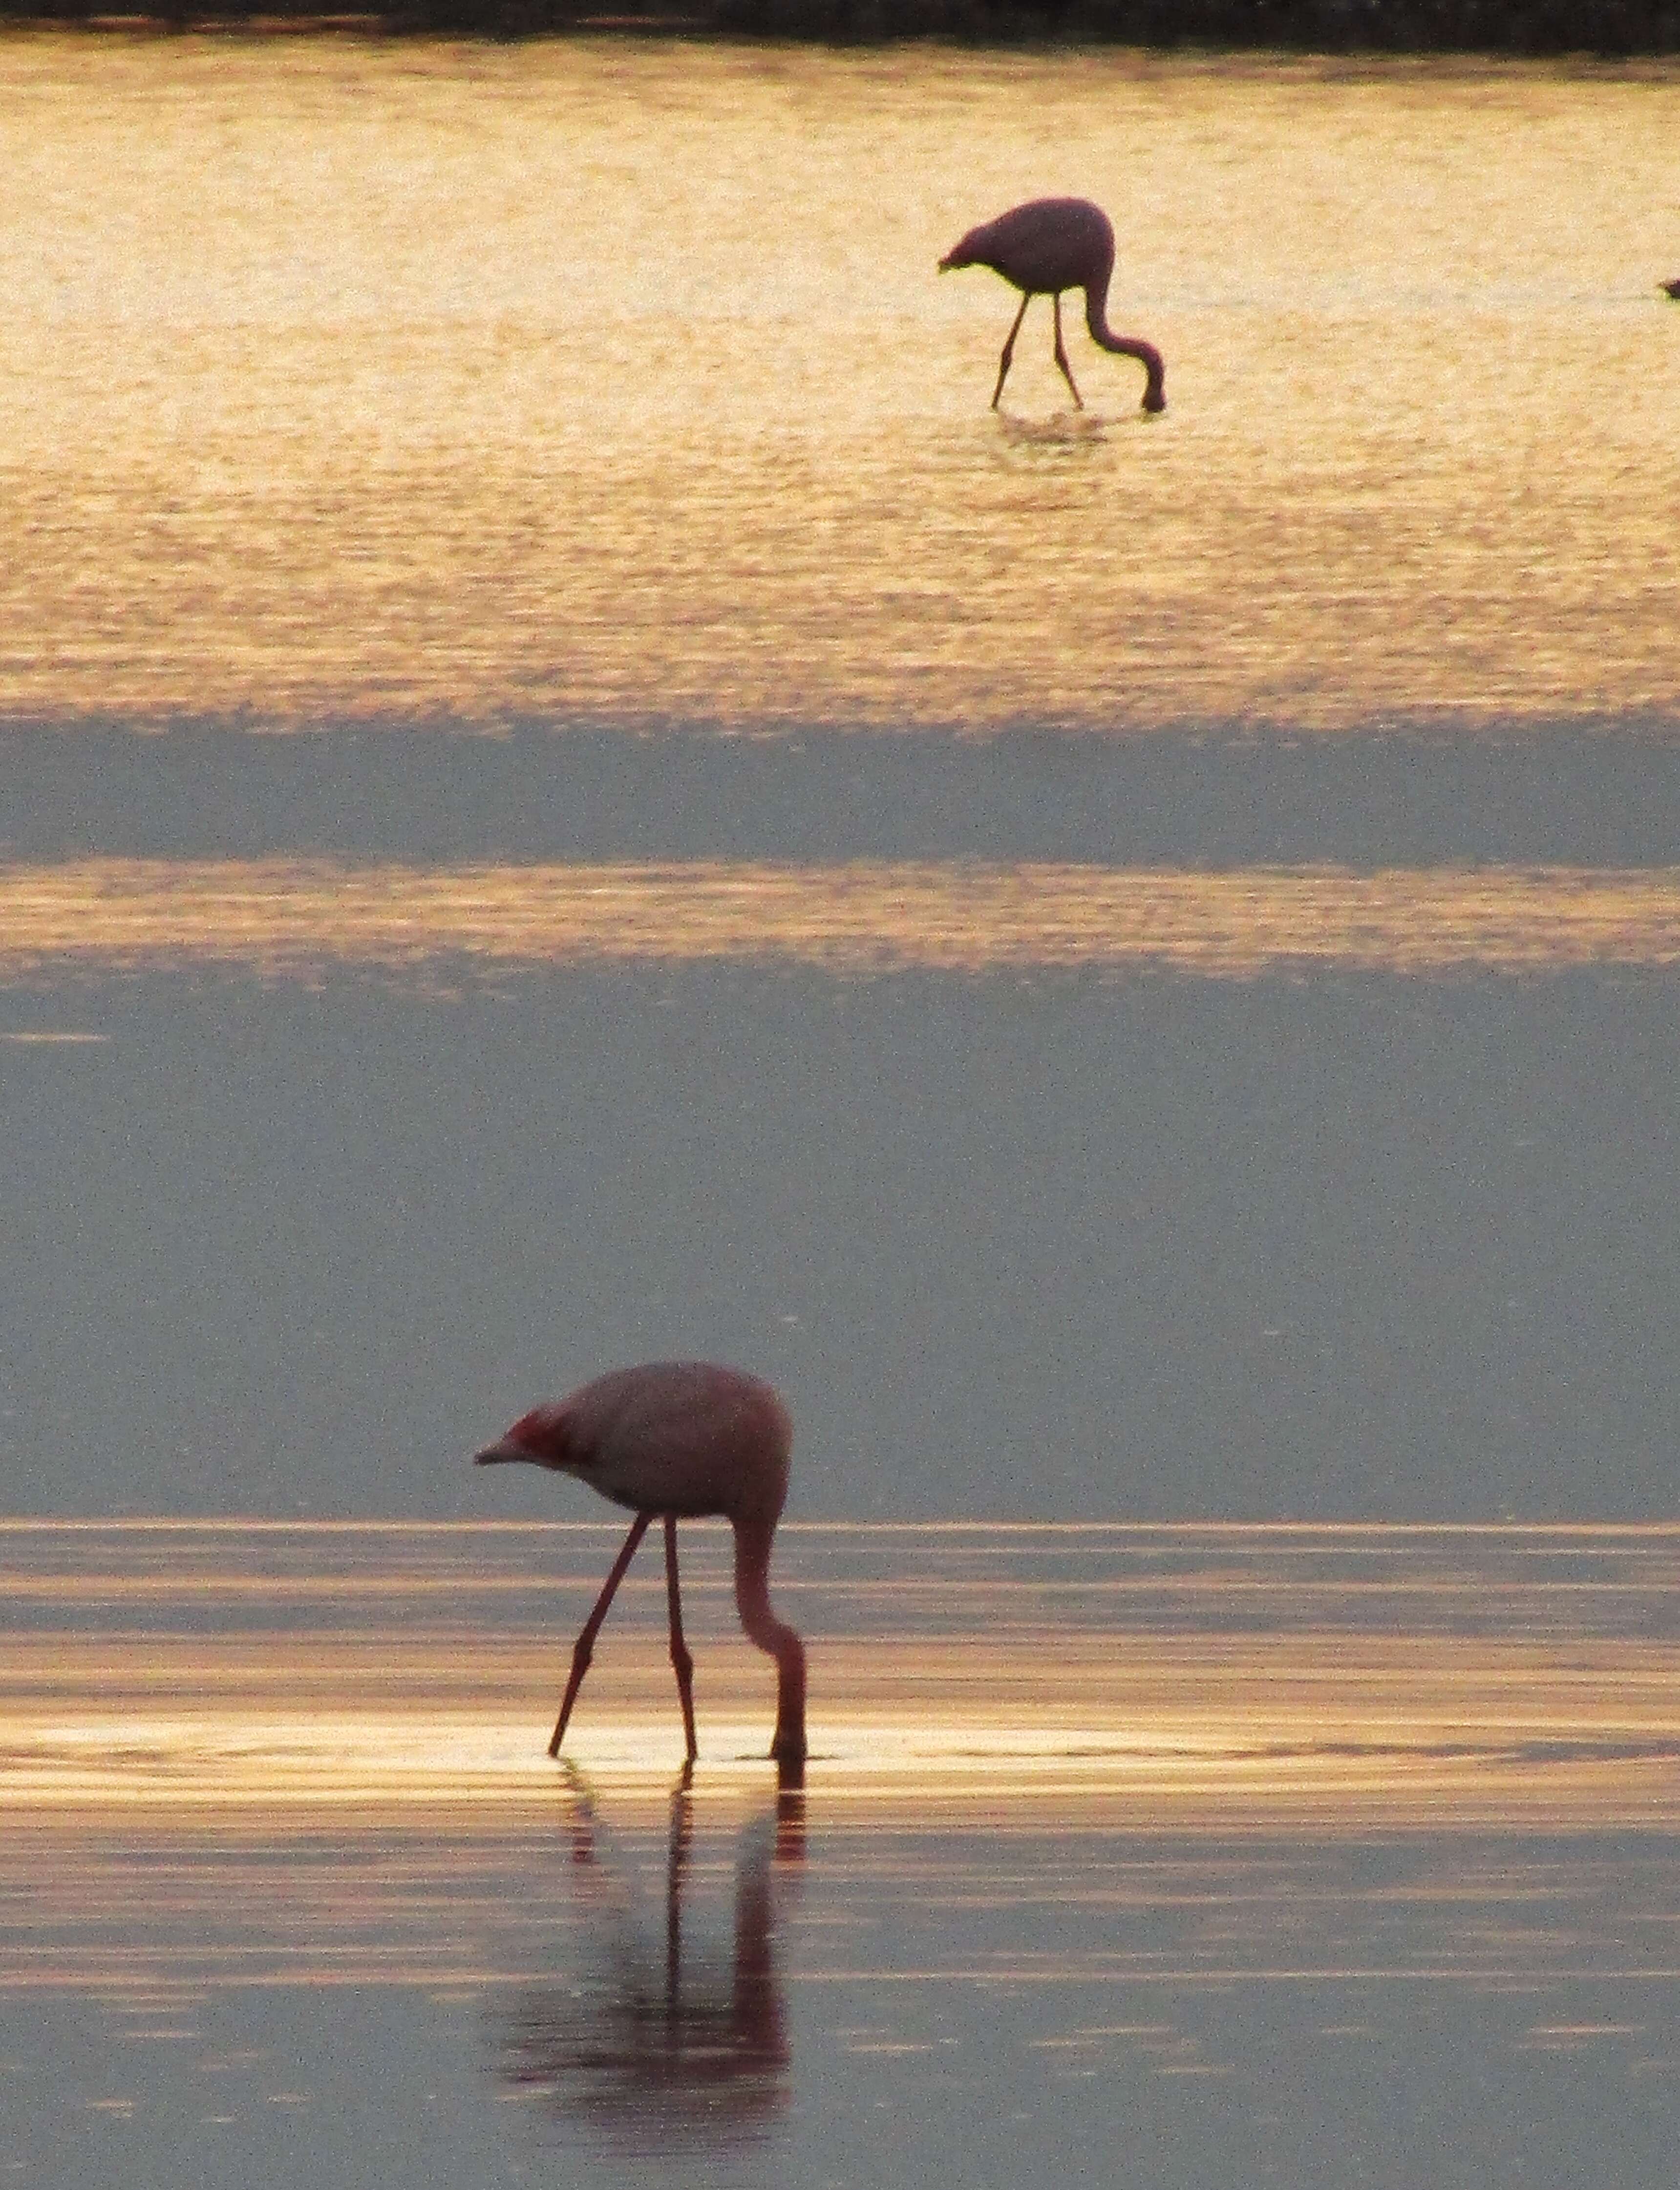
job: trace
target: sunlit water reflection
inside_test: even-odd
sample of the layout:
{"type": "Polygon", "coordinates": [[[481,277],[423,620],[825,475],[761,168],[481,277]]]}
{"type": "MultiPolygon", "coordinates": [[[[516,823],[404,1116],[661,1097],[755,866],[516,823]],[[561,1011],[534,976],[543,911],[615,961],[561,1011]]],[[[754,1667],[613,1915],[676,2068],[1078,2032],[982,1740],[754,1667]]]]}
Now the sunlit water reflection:
{"type": "Polygon", "coordinates": [[[656,1565],[625,1584],[558,1769],[541,1752],[569,1635],[611,1551],[609,1529],[46,1524],[7,1529],[3,1983],[12,1996],[10,2166],[26,2181],[159,2180],[182,2145],[262,2162],[279,2130],[325,2182],[352,2181],[371,2142],[423,2183],[566,2164],[585,2178],[868,2183],[898,2153],[927,2180],[1004,2182],[1029,2159],[1072,2167],[1119,2136],[1148,2134],[1140,2181],[1480,2181],[1482,2162],[1560,2184],[1595,2147],[1620,2182],[1657,2184],[1680,2093],[1676,1867],[1680,1836],[1680,1537],[1673,1529],[790,1529],[779,1546],[778,1596],[812,1642],[813,1763],[802,1795],[773,1788],[766,1669],[733,1631],[721,1532],[687,1531],[703,1760],[684,1789],[656,1565]],[[1400,2087],[1430,2092],[1427,2125],[1400,2104],[1400,2087]]]}
{"type": "Polygon", "coordinates": [[[1680,89],[1672,72],[893,52],[888,56],[572,42],[515,48],[31,39],[0,49],[0,218],[8,269],[0,357],[0,713],[15,717],[447,718],[1142,725],[1249,716],[1327,728],[1384,717],[1675,714],[1673,451],[1680,444],[1680,321],[1655,285],[1674,269],[1672,159],[1680,89]],[[1071,413],[1040,318],[1029,316],[1003,419],[986,407],[1013,297],[989,275],[936,276],[936,260],[974,221],[1042,191],[1088,193],[1112,212],[1121,241],[1113,317],[1166,352],[1169,409],[1144,418],[1136,366],[1075,347],[1090,411],[1071,413]]]}
{"type": "Polygon", "coordinates": [[[279,979],[348,967],[410,973],[441,963],[488,972],[578,963],[788,960],[842,971],[1152,967],[1224,978],[1310,967],[1414,973],[1671,965],[1680,958],[1680,869],[1479,868],[1350,874],[1326,870],[1247,869],[1213,873],[1059,865],[859,861],[820,867],[741,863],[522,865],[433,869],[313,861],[173,861],[105,859],[0,870],[0,976],[37,981],[65,973],[209,967],[279,979]]]}
{"type": "MultiPolygon", "coordinates": [[[[1038,1471],[987,1478],[992,1511],[1090,1511],[1081,1468],[1125,1411],[1148,1510],[1581,1512],[1665,1512],[1671,1189],[1666,976],[1616,996],[1617,969],[1673,964],[1672,723],[1674,365],[1672,73],[543,46],[510,49],[34,37],[1,48],[0,713],[8,721],[390,726],[389,752],[325,738],[119,753],[114,737],[27,751],[0,884],[24,1377],[4,1438],[24,1484],[69,1507],[443,1497],[425,1469],[509,1364],[552,1355],[557,1261],[574,1352],[675,1327],[799,1377],[826,1512],[885,1480],[844,1466],[843,1433],[918,1456],[911,1511],[962,1511],[982,1437],[1038,1471]],[[1214,719],[1304,728],[1615,721],[1615,749],[1355,743],[1345,778],[1191,742],[1155,776],[1032,747],[884,773],[881,740],[798,769],[542,737],[499,768],[491,741],[412,739],[427,723],[1148,728],[1214,719]],[[1076,353],[1092,411],[1072,417],[1031,321],[1004,417],[985,411],[1008,293],[932,264],[976,216],[1052,188],[1102,198],[1123,235],[1115,315],[1166,349],[1171,408],[1145,422],[1126,369],[1076,353]],[[1034,968],[1375,977],[1329,1032],[1192,984],[1126,1015],[1015,1016],[1034,968]],[[921,979],[903,1014],[875,984],[853,1055],[836,984],[807,973],[786,1041],[761,985],[600,992],[591,974],[742,960],[921,979]],[[393,1034],[347,968],[454,983],[464,967],[520,984],[523,1049],[480,1017],[393,1034]],[[1390,1013],[1391,974],[1494,976],[1454,1006],[1390,1013]],[[287,996],[227,1005],[246,976],[323,990],[319,1027],[287,996]],[[953,1023],[941,976],[1006,969],[953,1023]]],[[[735,1632],[718,1536],[689,1550],[703,1762],[684,1790],[656,1573],[631,1579],[557,1771],[542,1755],[570,1637],[611,1551],[591,1529],[45,1525],[1,1530],[0,2170],[61,2190],[205,2181],[961,2183],[1671,2186],[1680,2118],[1676,1535],[1672,1529],[784,1530],[776,1588],[812,1644],[814,1758],[798,1800],[770,1783],[768,1670],[735,1632]]]]}

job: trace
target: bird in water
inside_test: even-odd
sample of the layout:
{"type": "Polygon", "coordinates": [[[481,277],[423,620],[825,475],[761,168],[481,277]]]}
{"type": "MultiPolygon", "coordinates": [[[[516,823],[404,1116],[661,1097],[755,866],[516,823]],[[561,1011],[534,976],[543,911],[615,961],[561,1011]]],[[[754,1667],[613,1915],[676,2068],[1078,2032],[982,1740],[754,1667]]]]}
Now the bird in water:
{"type": "Polygon", "coordinates": [[[940,262],[940,272],[981,264],[995,271],[1022,292],[1022,301],[1004,345],[991,407],[997,409],[1027,305],[1035,294],[1051,295],[1055,323],[1054,355],[1078,406],[1084,408],[1066,357],[1061,328],[1061,295],[1068,289],[1084,290],[1087,326],[1093,340],[1105,350],[1136,358],[1145,366],[1147,379],[1141,407],[1155,413],[1165,408],[1163,360],[1159,351],[1145,340],[1114,334],[1106,323],[1106,307],[1114,261],[1114,234],[1109,218],[1095,204],[1078,198],[1051,198],[1027,202],[970,230],[940,262]]]}
{"type": "Polygon", "coordinates": [[[766,1581],[772,1543],[786,1494],[793,1430],[788,1412],[772,1386],[740,1370],[701,1362],[662,1362],[608,1372],[560,1400],[542,1404],[517,1421],[501,1439],[475,1455],[478,1465],[522,1461],[574,1476],[636,1518],[574,1646],[570,1673],[548,1755],[557,1756],[599,1628],[642,1536],[655,1517],[664,1521],[670,1655],[676,1678],[690,1767],[698,1755],[692,1692],[693,1661],[682,1631],[676,1525],[680,1518],[727,1517],[734,1529],[734,1598],[748,1639],[776,1660],[778,1708],[771,1753],[783,1785],[801,1784],[806,1758],[806,1660],[802,1640],[772,1609],[766,1581]]]}

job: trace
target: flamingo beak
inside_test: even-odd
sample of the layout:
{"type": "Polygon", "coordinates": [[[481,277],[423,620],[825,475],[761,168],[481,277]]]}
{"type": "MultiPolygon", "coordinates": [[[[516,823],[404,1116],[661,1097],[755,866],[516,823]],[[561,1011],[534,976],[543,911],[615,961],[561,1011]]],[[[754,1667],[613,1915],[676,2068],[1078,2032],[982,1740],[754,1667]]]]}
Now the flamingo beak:
{"type": "Polygon", "coordinates": [[[484,1465],[517,1461],[530,1461],[532,1455],[511,1438],[504,1438],[478,1451],[474,1456],[474,1465],[484,1465]]]}

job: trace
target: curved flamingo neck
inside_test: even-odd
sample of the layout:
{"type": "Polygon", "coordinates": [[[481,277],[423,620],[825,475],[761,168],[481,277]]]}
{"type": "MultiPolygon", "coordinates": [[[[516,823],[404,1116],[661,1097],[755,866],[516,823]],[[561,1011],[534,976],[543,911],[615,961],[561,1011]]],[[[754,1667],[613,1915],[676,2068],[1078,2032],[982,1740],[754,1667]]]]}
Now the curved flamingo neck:
{"type": "Polygon", "coordinates": [[[1088,286],[1085,292],[1087,327],[1093,340],[1106,351],[1134,358],[1145,366],[1147,378],[1143,408],[1152,412],[1164,409],[1164,361],[1159,350],[1145,340],[1116,334],[1107,325],[1106,308],[1111,273],[1106,271],[1088,286]]]}
{"type": "Polygon", "coordinates": [[[806,1656],[802,1641],[795,1631],[776,1617],[770,1603],[767,1574],[775,1521],[738,1520],[733,1523],[735,1542],[735,1596],[738,1618],[749,1640],[776,1660],[778,1669],[778,1714],[771,1754],[787,1779],[795,1780],[801,1774],[806,1755],[805,1722],[806,1684],[806,1656]]]}

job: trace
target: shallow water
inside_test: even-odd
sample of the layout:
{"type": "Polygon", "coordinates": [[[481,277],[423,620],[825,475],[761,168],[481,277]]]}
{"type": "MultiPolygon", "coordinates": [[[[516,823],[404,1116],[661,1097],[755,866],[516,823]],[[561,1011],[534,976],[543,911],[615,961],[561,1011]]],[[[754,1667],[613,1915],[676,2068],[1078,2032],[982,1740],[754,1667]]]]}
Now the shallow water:
{"type": "Polygon", "coordinates": [[[683,1790],[657,1560],[625,1584],[557,1768],[541,1753],[568,1637],[615,1540],[608,1529],[98,1526],[0,1530],[6,1584],[5,2164],[20,2181],[215,2181],[282,2163],[331,2186],[399,2167],[409,2179],[869,2182],[909,2164],[930,2181],[1008,2182],[1027,2164],[1071,2170],[1123,2146],[1138,2181],[1567,2181],[1590,2156],[1622,2183],[1666,2181],[1680,2094],[1676,1531],[1663,1529],[791,1529],[780,1544],[777,1594],[812,1648],[812,1760],[802,1795],[773,1789],[766,1668],[731,1632],[722,1535],[684,1532],[703,1759],[683,1790]]]}
{"type": "Polygon", "coordinates": [[[389,976],[303,956],[293,976],[263,984],[206,962],[122,973],[88,962],[9,991],[0,1066],[6,1225],[30,1275],[11,1295],[0,1456],[23,1512],[591,1519],[590,1494],[531,1470],[475,1475],[467,1459],[525,1408],[613,1363],[687,1356],[744,1362],[778,1383],[797,1424],[790,1512],[797,1519],[1669,1519],[1680,1247],[1680,1016],[1661,966],[1409,974],[1316,962],[1241,980],[1113,966],[850,972],[782,958],[495,968],[464,955],[389,976]]]}
{"type": "Polygon", "coordinates": [[[159,862],[103,860],[0,873],[0,973],[206,966],[280,979],[344,967],[413,973],[437,962],[472,964],[481,978],[553,964],[787,960],[842,972],[1145,967],[1240,978],[1309,967],[1359,972],[1550,971],[1575,967],[1666,967],[1680,958],[1680,868],[1385,871],[1369,876],[1274,869],[1193,874],[1049,865],[857,862],[824,868],[713,863],[530,865],[432,870],[315,862],[159,862]]]}
{"type": "Polygon", "coordinates": [[[503,49],[317,42],[28,38],[0,44],[0,218],[9,275],[0,348],[0,713],[17,718],[523,720],[1142,727],[1246,718],[1300,726],[1676,712],[1672,451],[1680,442],[1679,317],[1655,288],[1677,262],[1671,190],[1680,83],[1673,71],[1142,59],[1122,54],[990,58],[900,48],[885,55],[570,40],[503,49]],[[1029,320],[1001,418],[986,408],[1014,294],[984,272],[938,279],[936,261],[975,221],[1047,191],[1089,194],[1111,209],[1121,241],[1112,316],[1165,351],[1170,408],[1144,418],[1137,367],[1073,339],[1083,413],[1053,372],[1043,304],[1029,320]]]}
{"type": "Polygon", "coordinates": [[[0,1218],[28,1266],[0,1364],[0,1459],[13,1512],[553,1518],[552,1484],[474,1485],[459,1463],[520,1405],[621,1359],[693,1353],[749,1361],[786,1388],[800,1427],[794,1511],[810,1519],[1670,1518],[1680,1230],[1674,964],[1680,802],[1666,460],[1680,431],[1668,205],[1675,71],[639,46],[28,36],[0,39],[0,224],[8,255],[0,390],[0,1218]],[[1003,417],[986,408],[1009,292],[985,275],[938,280],[936,259],[979,214],[1042,190],[1092,191],[1122,232],[1115,312],[1167,350],[1171,407],[1146,420],[1123,364],[1074,343],[1089,409],[1075,414],[1030,322],[1003,417]]]}
{"type": "Polygon", "coordinates": [[[1680,77],[1649,71],[656,48],[36,37],[0,40],[0,956],[1,1502],[0,1546],[0,2172],[42,2183],[925,2182],[1669,2187],[1680,2123],[1673,1426],[1680,1384],[1679,750],[1672,509],[1680,411],[1672,185],[1680,77]],[[783,1388],[799,1429],[776,1591],[812,1643],[812,1761],[802,1795],[771,1784],[767,1670],[733,1628],[718,1534],[687,1532],[703,1760],[684,1790],[653,1568],[625,1585],[558,1770],[542,1754],[570,1634],[612,1552],[580,1489],[466,1459],[534,1399],[619,1361],[684,1353],[746,1361],[783,1388]],[[1074,338],[1076,413],[1030,318],[1002,417],[986,410],[1009,292],[933,264],[974,219],[1047,190],[1098,196],[1121,230],[1114,317],[1167,352],[1169,410],[1142,418],[1134,370],[1074,338]]]}

